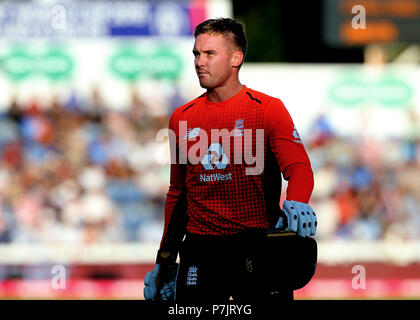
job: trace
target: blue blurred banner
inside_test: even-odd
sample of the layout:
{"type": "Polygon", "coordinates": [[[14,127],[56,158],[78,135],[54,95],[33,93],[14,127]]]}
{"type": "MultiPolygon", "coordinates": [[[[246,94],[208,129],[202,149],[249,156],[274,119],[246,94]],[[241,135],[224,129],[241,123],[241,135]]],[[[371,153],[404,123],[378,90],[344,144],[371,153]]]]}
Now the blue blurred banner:
{"type": "Polygon", "coordinates": [[[191,36],[196,25],[207,17],[207,1],[183,0],[185,1],[120,1],[116,2],[106,1],[65,1],[37,2],[16,2],[8,1],[0,3],[0,36],[9,39],[35,37],[39,38],[98,37],[153,36],[191,36]]]}

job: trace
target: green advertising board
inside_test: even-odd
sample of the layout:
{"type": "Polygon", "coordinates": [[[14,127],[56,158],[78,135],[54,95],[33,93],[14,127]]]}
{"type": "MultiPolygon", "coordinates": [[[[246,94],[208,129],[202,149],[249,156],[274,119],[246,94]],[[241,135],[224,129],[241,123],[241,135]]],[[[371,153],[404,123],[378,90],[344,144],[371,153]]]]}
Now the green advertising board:
{"type": "Polygon", "coordinates": [[[386,107],[397,108],[404,108],[409,106],[413,93],[413,88],[408,82],[403,79],[392,74],[387,74],[375,80],[369,80],[364,78],[359,75],[353,75],[341,76],[339,80],[335,81],[328,89],[328,95],[331,102],[335,105],[342,107],[362,107],[371,104],[375,104],[386,107]]]}
{"type": "Polygon", "coordinates": [[[142,51],[134,48],[122,48],[116,51],[109,59],[109,67],[112,74],[117,77],[129,81],[134,81],[141,78],[148,77],[175,79],[179,77],[183,67],[182,60],[176,52],[168,48],[163,47],[151,52],[143,53],[142,51]]]}
{"type": "Polygon", "coordinates": [[[7,53],[0,57],[0,69],[11,81],[22,81],[32,77],[45,77],[53,81],[67,79],[71,76],[74,69],[74,62],[71,56],[63,50],[51,48],[42,53],[35,52],[29,48],[23,48],[18,48],[12,49],[7,53]]]}

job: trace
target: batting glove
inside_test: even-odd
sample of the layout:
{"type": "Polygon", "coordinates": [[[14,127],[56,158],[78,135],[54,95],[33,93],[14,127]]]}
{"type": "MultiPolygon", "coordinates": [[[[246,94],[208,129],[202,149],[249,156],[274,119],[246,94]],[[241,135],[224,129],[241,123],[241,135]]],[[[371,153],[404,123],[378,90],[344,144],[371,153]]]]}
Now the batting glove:
{"type": "Polygon", "coordinates": [[[175,296],[176,275],[177,275],[178,264],[174,263],[165,267],[165,271],[163,271],[160,264],[156,264],[153,271],[146,273],[144,284],[145,284],[144,291],[144,296],[146,300],[174,300],[175,296]]]}
{"type": "MultiPolygon", "coordinates": [[[[287,218],[287,226],[285,230],[290,232],[294,232],[301,237],[305,237],[314,236],[316,232],[317,224],[317,218],[315,213],[309,204],[291,200],[285,200],[283,204],[282,210],[285,214],[287,218]]],[[[283,221],[283,217],[280,217],[277,223],[276,228],[282,228],[285,226],[285,222],[283,221]]]]}

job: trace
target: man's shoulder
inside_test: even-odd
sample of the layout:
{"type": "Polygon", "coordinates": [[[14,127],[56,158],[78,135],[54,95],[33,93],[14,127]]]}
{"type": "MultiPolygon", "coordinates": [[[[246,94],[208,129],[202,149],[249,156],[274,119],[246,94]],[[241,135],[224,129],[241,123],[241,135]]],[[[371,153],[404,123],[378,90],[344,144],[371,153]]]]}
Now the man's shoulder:
{"type": "Polygon", "coordinates": [[[280,98],[272,96],[262,92],[246,87],[246,93],[251,100],[253,100],[262,105],[265,105],[273,103],[278,103],[283,104],[280,98]]]}
{"type": "Polygon", "coordinates": [[[173,114],[177,114],[185,112],[187,110],[195,105],[199,102],[201,98],[203,98],[205,94],[203,94],[199,96],[181,106],[177,107],[173,112],[173,114]]]}

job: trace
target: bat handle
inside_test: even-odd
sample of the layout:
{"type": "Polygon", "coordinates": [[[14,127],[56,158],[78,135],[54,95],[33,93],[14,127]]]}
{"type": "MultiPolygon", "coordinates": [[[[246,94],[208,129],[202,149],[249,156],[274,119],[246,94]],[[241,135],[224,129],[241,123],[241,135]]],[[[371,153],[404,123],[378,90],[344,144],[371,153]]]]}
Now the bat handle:
{"type": "Polygon", "coordinates": [[[283,219],[283,228],[281,229],[286,230],[288,227],[288,220],[287,216],[281,208],[280,211],[280,217],[284,218],[283,219]]]}

